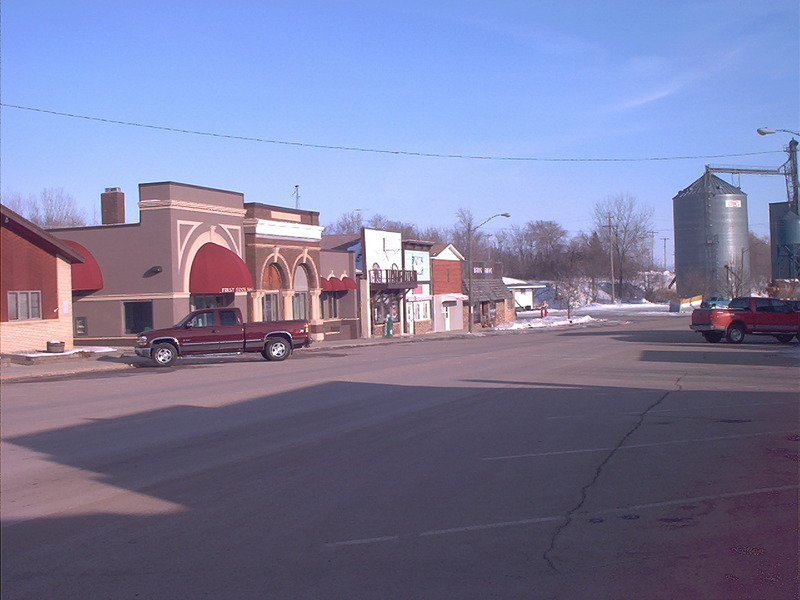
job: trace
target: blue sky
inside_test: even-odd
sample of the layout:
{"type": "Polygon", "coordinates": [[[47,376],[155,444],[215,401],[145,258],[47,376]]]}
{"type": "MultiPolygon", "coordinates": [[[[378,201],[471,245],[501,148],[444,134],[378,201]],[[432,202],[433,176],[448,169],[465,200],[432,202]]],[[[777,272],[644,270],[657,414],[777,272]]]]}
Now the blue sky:
{"type": "MultiPolygon", "coordinates": [[[[789,135],[758,136],[757,127],[800,128],[800,9],[796,0],[529,1],[412,0],[240,1],[4,0],[2,4],[2,127],[0,131],[0,184],[3,193],[36,194],[44,188],[63,188],[90,214],[99,214],[99,195],[107,187],[121,187],[126,194],[128,221],[137,221],[138,183],[169,180],[242,192],[248,201],[294,207],[294,185],[300,185],[300,208],[318,211],[324,224],[356,209],[423,226],[453,226],[458,208],[470,209],[477,219],[507,210],[513,218],[491,222],[488,229],[553,219],[572,232],[591,229],[593,204],[616,194],[627,194],[652,207],[657,238],[672,237],[672,197],[702,175],[705,163],[776,167],[784,162],[789,135]],[[221,134],[202,136],[24,110],[10,105],[153,126],[221,134]],[[496,159],[471,159],[326,149],[314,145],[432,154],[492,157],[496,159]],[[682,161],[645,158],[696,157],[682,161]]],[[[768,234],[768,203],[786,199],[782,177],[722,175],[748,193],[751,230],[768,234]]]]}

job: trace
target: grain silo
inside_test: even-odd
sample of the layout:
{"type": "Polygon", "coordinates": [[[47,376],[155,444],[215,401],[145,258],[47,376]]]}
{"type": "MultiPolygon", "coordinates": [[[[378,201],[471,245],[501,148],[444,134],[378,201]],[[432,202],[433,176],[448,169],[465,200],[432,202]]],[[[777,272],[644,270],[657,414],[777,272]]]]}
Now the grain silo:
{"type": "Polygon", "coordinates": [[[697,295],[730,297],[749,293],[750,266],[747,197],[741,190],[707,171],[702,176],[673,198],[673,208],[675,239],[675,263],[677,293],[683,298],[697,295]]]}
{"type": "Polygon", "coordinates": [[[771,259],[772,275],[773,281],[795,279],[800,278],[800,216],[791,202],[770,203],[769,208],[770,219],[771,259]]]}

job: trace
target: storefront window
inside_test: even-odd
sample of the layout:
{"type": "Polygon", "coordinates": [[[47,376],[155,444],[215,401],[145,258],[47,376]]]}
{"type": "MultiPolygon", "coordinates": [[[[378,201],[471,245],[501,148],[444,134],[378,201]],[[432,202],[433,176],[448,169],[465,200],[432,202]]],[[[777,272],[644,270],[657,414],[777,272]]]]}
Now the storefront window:
{"type": "Polygon", "coordinates": [[[303,265],[298,265],[294,278],[294,288],[295,292],[293,296],[293,318],[296,319],[308,320],[309,316],[309,289],[307,272],[303,265]]]}
{"type": "Polygon", "coordinates": [[[304,292],[295,292],[292,303],[293,311],[293,319],[308,320],[308,294],[304,292]]]}
{"type": "Polygon", "coordinates": [[[373,297],[373,320],[375,324],[384,324],[390,316],[394,322],[398,322],[399,308],[399,303],[397,297],[383,294],[380,294],[373,297]]]}
{"type": "Polygon", "coordinates": [[[276,321],[281,320],[280,299],[280,295],[277,293],[266,293],[262,300],[262,313],[264,321],[276,321]]]}
{"type": "Polygon", "coordinates": [[[339,298],[343,296],[346,292],[336,291],[326,291],[321,293],[321,299],[322,319],[334,319],[339,318],[339,298]]]}
{"type": "Polygon", "coordinates": [[[153,313],[151,300],[141,302],[124,302],[125,334],[137,334],[153,328],[153,313]]]}
{"type": "Polygon", "coordinates": [[[430,320],[431,316],[430,305],[430,301],[422,301],[420,302],[414,302],[413,304],[414,312],[413,316],[415,321],[426,320],[430,320]]]}

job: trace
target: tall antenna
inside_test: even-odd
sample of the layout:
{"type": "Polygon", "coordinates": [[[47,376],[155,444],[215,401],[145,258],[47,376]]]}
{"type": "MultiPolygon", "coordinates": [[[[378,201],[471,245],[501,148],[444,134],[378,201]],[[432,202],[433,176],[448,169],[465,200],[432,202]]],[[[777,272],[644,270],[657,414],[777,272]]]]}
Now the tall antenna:
{"type": "Polygon", "coordinates": [[[299,185],[295,185],[294,187],[294,191],[293,195],[295,199],[295,208],[299,210],[299,202],[300,198],[299,189],[299,185]]]}

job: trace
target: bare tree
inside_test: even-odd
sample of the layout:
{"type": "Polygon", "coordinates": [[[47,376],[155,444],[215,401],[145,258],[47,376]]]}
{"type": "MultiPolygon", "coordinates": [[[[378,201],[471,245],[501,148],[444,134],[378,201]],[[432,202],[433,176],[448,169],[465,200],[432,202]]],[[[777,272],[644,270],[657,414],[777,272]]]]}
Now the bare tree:
{"type": "Polygon", "coordinates": [[[415,225],[393,220],[379,214],[371,216],[366,226],[376,229],[397,232],[401,233],[404,239],[419,239],[418,231],[415,225]]]}
{"type": "Polygon", "coordinates": [[[515,225],[511,225],[509,229],[500,231],[495,236],[495,255],[499,261],[503,263],[506,275],[521,278],[527,278],[525,266],[525,257],[522,251],[523,247],[517,241],[520,234],[521,228],[515,225]]]}
{"type": "Polygon", "coordinates": [[[418,239],[431,242],[440,243],[449,243],[451,236],[451,230],[447,228],[428,227],[418,231],[419,233],[418,239]]]}
{"type": "Polygon", "coordinates": [[[649,252],[647,243],[650,239],[652,227],[652,209],[638,204],[634,197],[624,194],[617,194],[595,204],[594,211],[595,230],[606,249],[606,253],[609,257],[609,267],[613,256],[616,278],[621,289],[628,279],[648,262],[649,252]]]}
{"type": "Polygon", "coordinates": [[[353,211],[343,215],[334,223],[325,227],[325,232],[328,234],[358,234],[364,225],[363,218],[360,211],[353,211]]]}
{"type": "Polygon", "coordinates": [[[553,279],[563,272],[562,264],[565,259],[568,247],[567,242],[567,232],[562,226],[554,221],[546,221],[538,220],[527,225],[529,238],[534,246],[534,267],[536,271],[536,277],[543,279],[553,279]]]}
{"type": "Polygon", "coordinates": [[[30,195],[26,198],[14,192],[3,196],[2,203],[34,223],[45,229],[64,227],[85,226],[88,222],[86,215],[77,205],[74,199],[61,188],[49,188],[43,190],[38,197],[30,195]]]}
{"type": "Polygon", "coordinates": [[[570,240],[569,247],[577,246],[580,250],[581,259],[579,263],[581,274],[587,284],[587,301],[595,302],[598,300],[599,284],[608,275],[609,267],[608,253],[596,232],[588,233],[580,232],[570,240]]]}
{"type": "Polygon", "coordinates": [[[35,203],[36,199],[32,195],[26,198],[16,192],[10,192],[2,196],[2,203],[3,205],[24,217],[28,218],[29,214],[29,207],[35,203]]]}
{"type": "MultiPolygon", "coordinates": [[[[470,232],[476,223],[470,210],[463,208],[459,208],[456,214],[457,221],[452,233],[451,243],[463,254],[466,256],[469,251],[469,242],[470,232]]],[[[482,231],[472,232],[472,242],[473,260],[482,236],[482,231]]]]}
{"type": "Polygon", "coordinates": [[[749,232],[749,241],[750,276],[754,290],[761,292],[766,292],[771,278],[771,251],[769,239],[767,236],[762,237],[749,232]]]}

